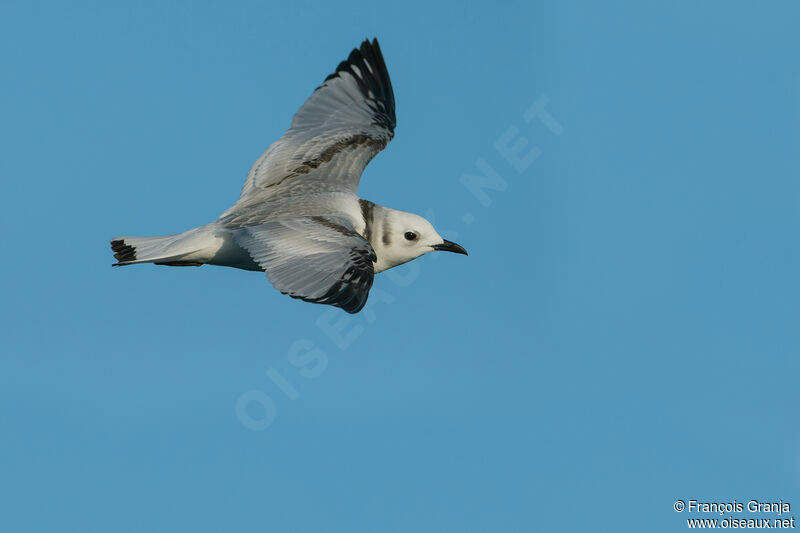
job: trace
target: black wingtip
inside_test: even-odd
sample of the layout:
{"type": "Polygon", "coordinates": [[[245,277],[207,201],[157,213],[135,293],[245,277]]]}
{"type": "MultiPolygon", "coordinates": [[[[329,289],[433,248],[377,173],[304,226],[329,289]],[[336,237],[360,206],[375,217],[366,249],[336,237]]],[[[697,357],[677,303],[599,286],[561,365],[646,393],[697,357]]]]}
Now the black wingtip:
{"type": "Polygon", "coordinates": [[[362,42],[362,47],[366,45],[371,47],[374,48],[377,53],[377,55],[382,57],[382,53],[380,47],[377,37],[374,37],[370,43],[369,39],[366,39],[363,44],[362,42]]]}
{"type": "Polygon", "coordinates": [[[281,290],[282,293],[296,299],[317,304],[331,305],[342,309],[351,314],[355,314],[362,310],[366,303],[374,278],[374,267],[373,263],[375,256],[374,252],[371,248],[367,249],[356,247],[350,250],[350,258],[352,265],[343,274],[339,280],[334,283],[323,296],[312,298],[290,292],[281,290]]]}
{"type": "Polygon", "coordinates": [[[377,124],[386,128],[392,135],[396,126],[396,113],[393,89],[386,65],[376,36],[371,42],[368,38],[361,43],[359,47],[352,50],[345,61],[340,62],[335,71],[326,77],[323,84],[340,76],[343,71],[353,75],[363,94],[368,97],[373,104],[378,107],[375,119],[377,124]]]}

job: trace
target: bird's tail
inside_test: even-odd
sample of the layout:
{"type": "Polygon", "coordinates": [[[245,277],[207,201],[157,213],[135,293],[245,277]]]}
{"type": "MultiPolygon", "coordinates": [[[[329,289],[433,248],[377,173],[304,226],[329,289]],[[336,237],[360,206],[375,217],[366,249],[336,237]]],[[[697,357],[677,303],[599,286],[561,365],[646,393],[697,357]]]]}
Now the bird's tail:
{"type": "Polygon", "coordinates": [[[197,228],[183,233],[174,235],[151,237],[117,237],[111,241],[111,248],[118,262],[112,266],[121,266],[144,263],[152,263],[173,266],[200,266],[204,263],[198,255],[204,244],[198,231],[205,228],[197,228]]]}

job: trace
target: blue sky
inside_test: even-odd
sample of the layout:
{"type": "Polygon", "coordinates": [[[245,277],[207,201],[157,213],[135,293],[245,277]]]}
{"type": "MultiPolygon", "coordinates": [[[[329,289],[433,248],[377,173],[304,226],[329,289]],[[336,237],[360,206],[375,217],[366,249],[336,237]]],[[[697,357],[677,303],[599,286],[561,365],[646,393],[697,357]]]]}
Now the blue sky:
{"type": "Polygon", "coordinates": [[[422,3],[100,2],[4,2],[0,8],[0,162],[3,235],[0,390],[0,523],[5,531],[677,531],[687,516],[672,510],[674,500],[783,500],[799,506],[800,436],[798,429],[798,166],[800,103],[798,8],[785,3],[516,2],[501,4],[422,3]],[[298,106],[349,51],[367,36],[378,36],[393,80],[399,118],[395,141],[367,167],[360,193],[374,202],[430,216],[443,234],[467,247],[470,257],[436,253],[377,278],[371,302],[359,316],[290,300],[272,289],[262,274],[219,268],[111,267],[110,237],[175,233],[211,221],[234,202],[251,163],[285,130],[298,106]],[[475,195],[462,182],[488,165],[496,173],[495,186],[475,195]],[[547,115],[524,116],[536,102],[546,102],[547,115]]]}

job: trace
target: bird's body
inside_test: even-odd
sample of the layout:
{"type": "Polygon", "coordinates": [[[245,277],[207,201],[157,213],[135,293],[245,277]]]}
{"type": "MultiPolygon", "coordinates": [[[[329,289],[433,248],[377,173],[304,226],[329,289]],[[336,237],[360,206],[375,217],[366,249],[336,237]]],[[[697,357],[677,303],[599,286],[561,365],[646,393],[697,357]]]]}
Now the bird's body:
{"type": "Polygon", "coordinates": [[[365,305],[374,274],[411,260],[435,249],[467,254],[462,247],[441,238],[428,221],[416,215],[383,207],[357,197],[358,180],[367,164],[393,137],[395,122],[394,95],[378,42],[364,41],[311,96],[294,117],[291,129],[262,155],[251,168],[238,202],[213,222],[177,235],[157,237],[117,237],[111,244],[119,265],[151,263],[173,266],[217,265],[264,272],[279,291],[306,301],[333,305],[355,313],[365,305]]]}

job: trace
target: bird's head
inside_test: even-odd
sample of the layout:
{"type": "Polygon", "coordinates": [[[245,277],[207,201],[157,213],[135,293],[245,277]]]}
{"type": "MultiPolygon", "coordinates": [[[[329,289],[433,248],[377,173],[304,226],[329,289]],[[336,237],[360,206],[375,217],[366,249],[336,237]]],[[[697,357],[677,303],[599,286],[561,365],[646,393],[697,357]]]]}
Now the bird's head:
{"type": "Polygon", "coordinates": [[[467,255],[467,251],[459,245],[443,238],[438,234],[431,223],[419,215],[384,208],[382,224],[378,233],[374,235],[372,244],[377,256],[376,273],[407,262],[433,251],[447,251],[467,255]]]}

